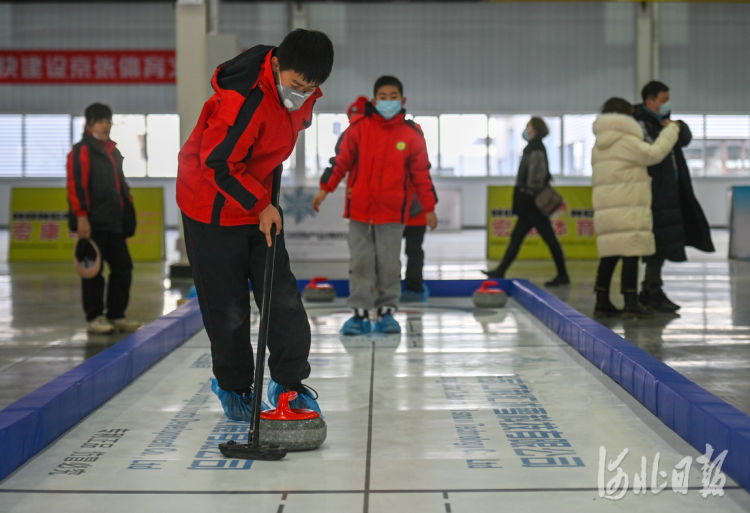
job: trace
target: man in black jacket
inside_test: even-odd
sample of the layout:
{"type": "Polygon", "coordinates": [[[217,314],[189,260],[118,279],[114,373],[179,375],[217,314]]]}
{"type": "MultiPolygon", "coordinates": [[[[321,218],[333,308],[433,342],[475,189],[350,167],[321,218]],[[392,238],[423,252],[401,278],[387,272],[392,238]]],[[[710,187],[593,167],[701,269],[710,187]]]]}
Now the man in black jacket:
{"type": "Polygon", "coordinates": [[[70,208],[70,229],[78,234],[79,239],[92,239],[101,250],[101,258],[108,263],[110,271],[106,295],[106,317],[105,312],[105,282],[100,269],[96,276],[82,279],[82,295],[88,333],[104,334],[120,331],[131,332],[141,327],[141,323],[124,317],[128,305],[133,266],[126,239],[135,226],[128,226],[129,214],[133,213],[130,191],[122,170],[123,157],[109,136],[112,124],[112,110],[106,105],[95,103],[85,109],[86,124],[81,141],[75,144],[67,159],[67,195],[70,208]]]}
{"type": "MultiPolygon", "coordinates": [[[[653,228],[656,246],[656,254],[643,258],[646,268],[640,298],[641,303],[659,312],[675,312],[681,307],[669,299],[663,291],[661,273],[665,260],[680,262],[686,260],[685,246],[690,246],[711,253],[714,249],[707,220],[694,194],[689,171],[682,149],[690,143],[692,135],[686,123],[679,121],[680,129],[678,140],[673,149],[662,162],[648,168],[652,186],[652,200],[653,228]]],[[[641,95],[644,103],[636,105],[634,115],[643,127],[646,140],[653,143],[663,127],[662,121],[671,115],[669,88],[661,82],[651,81],[642,88],[641,95]]]]}

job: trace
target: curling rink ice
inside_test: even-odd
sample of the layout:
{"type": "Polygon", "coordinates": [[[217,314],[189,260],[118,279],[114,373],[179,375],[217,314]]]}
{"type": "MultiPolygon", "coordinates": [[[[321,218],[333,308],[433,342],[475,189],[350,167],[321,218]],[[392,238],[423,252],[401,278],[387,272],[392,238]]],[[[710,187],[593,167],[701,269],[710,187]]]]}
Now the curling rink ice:
{"type": "MultiPolygon", "coordinates": [[[[0,513],[254,512],[294,513],[373,512],[620,512],[750,512],[750,495],[730,478],[717,472],[705,477],[698,452],[511,298],[502,310],[475,310],[469,298],[435,298],[420,306],[403,305],[397,316],[403,334],[342,337],[337,331],[350,314],[341,298],[331,305],[307,304],[314,339],[310,357],[313,372],[307,383],[318,391],[329,434],[320,450],[290,454],[276,462],[228,460],[219,453],[218,443],[229,440],[246,441],[248,423],[228,421],[208,385],[211,378],[209,344],[205,330],[196,334],[0,483],[0,513]]],[[[259,315],[253,311],[254,331],[259,315]]]]}

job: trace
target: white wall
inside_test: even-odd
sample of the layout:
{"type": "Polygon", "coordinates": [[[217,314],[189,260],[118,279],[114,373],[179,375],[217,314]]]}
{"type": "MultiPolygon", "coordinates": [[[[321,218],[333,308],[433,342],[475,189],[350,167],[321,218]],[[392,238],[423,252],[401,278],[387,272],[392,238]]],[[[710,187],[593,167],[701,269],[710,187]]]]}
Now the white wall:
{"type": "Polygon", "coordinates": [[[750,67],[747,63],[750,52],[750,38],[747,31],[750,26],[750,9],[747,4],[733,4],[721,2],[692,3],[658,3],[658,27],[660,74],[658,78],[670,86],[671,102],[675,111],[683,112],[728,113],[749,113],[750,107],[747,85],[750,81],[750,67]]]}
{"type": "MultiPolygon", "coordinates": [[[[335,46],[335,65],[317,109],[321,112],[344,112],[352,99],[368,91],[379,74],[397,74],[404,82],[411,112],[418,114],[452,113],[592,113],[607,97],[617,95],[635,100],[635,14],[640,5],[630,2],[349,3],[315,2],[307,4],[310,28],[327,31],[335,46]]],[[[708,3],[659,4],[658,27],[660,78],[671,86],[674,111],[699,113],[748,112],[746,84],[750,81],[750,67],[741,65],[750,53],[749,23],[750,11],[744,4],[708,3]]],[[[174,48],[175,30],[174,6],[167,2],[130,4],[126,2],[93,4],[0,2],[0,48],[21,49],[174,48]]],[[[174,86],[116,86],[36,85],[32,87],[0,85],[0,113],[77,113],[94,100],[111,104],[116,113],[176,113],[174,86]]],[[[241,47],[280,43],[289,26],[287,2],[234,2],[221,4],[219,32],[236,34],[241,47]]]]}

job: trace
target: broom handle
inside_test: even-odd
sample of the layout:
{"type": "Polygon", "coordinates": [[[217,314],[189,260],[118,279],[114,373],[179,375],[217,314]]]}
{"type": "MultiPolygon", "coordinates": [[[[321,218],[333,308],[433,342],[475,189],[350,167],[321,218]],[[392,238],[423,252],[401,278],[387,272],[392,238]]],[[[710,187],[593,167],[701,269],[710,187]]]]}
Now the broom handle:
{"type": "MultiPolygon", "coordinates": [[[[263,282],[263,294],[261,306],[259,330],[255,370],[253,406],[253,416],[250,433],[253,447],[259,447],[259,438],[260,412],[262,398],[266,348],[268,336],[273,278],[277,236],[275,223],[271,227],[271,246],[267,248],[265,262],[263,282]]],[[[273,172],[273,182],[271,194],[271,204],[278,209],[282,167],[280,164],[273,172]]]]}

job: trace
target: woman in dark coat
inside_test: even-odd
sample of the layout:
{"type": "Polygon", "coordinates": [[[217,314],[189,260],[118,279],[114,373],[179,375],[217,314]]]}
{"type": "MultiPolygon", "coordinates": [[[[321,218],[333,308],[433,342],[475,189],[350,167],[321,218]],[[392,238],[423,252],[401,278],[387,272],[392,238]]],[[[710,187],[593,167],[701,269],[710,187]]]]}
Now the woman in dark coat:
{"type": "Polygon", "coordinates": [[[545,286],[556,286],[570,284],[563,252],[554,232],[549,218],[538,209],[535,203],[535,198],[550,182],[552,178],[549,172],[547,154],[542,140],[549,132],[545,122],[539,117],[532,117],[524,131],[524,139],[529,142],[524,149],[515,183],[513,199],[513,213],[519,217],[511,235],[511,239],[501,262],[495,269],[484,272],[487,276],[495,278],[504,278],[507,270],[517,256],[524,238],[532,228],[536,229],[551,252],[557,269],[557,275],[551,280],[546,282],[545,286]]]}

